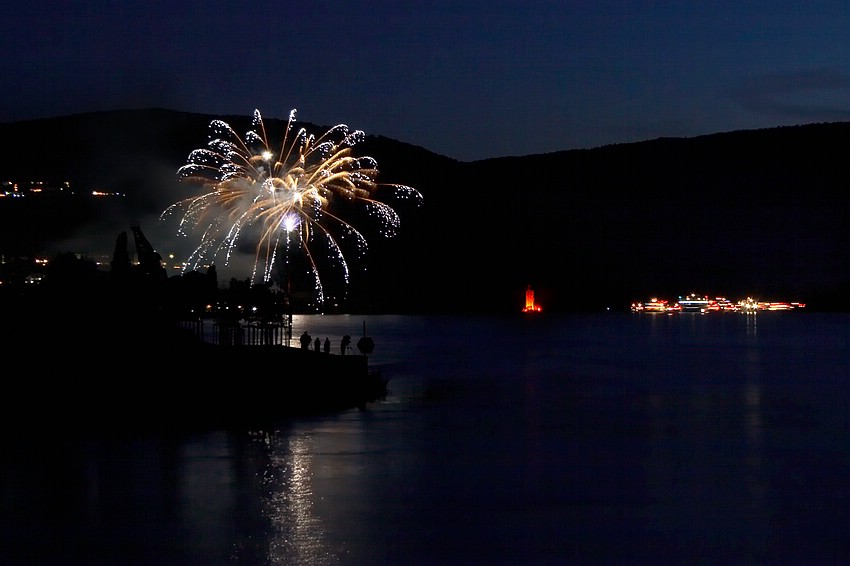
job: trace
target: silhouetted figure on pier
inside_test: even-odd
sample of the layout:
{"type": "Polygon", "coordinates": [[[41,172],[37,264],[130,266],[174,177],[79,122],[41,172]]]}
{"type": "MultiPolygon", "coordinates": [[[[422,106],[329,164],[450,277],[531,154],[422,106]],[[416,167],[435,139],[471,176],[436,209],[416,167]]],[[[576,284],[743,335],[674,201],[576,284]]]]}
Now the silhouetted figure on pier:
{"type": "Polygon", "coordinates": [[[315,352],[318,353],[321,351],[321,342],[319,337],[318,336],[315,340],[314,347],[315,352]]]}
{"type": "Polygon", "coordinates": [[[329,338],[326,337],[324,343],[324,353],[327,354],[330,352],[330,342],[329,338]]]}
{"type": "Polygon", "coordinates": [[[349,335],[345,335],[342,339],[341,341],[340,348],[340,353],[341,355],[345,355],[346,350],[349,345],[351,341],[351,337],[349,335]]]}
{"type": "Polygon", "coordinates": [[[311,337],[307,331],[305,330],[303,334],[302,334],[300,338],[301,348],[306,350],[310,348],[309,347],[311,342],[311,337]]]}

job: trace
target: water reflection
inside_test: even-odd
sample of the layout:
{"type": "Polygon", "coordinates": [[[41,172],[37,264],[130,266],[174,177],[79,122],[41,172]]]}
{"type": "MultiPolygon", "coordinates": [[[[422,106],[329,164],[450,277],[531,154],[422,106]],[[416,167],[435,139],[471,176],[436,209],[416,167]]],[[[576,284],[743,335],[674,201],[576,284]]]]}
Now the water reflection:
{"type": "Polygon", "coordinates": [[[269,462],[263,476],[263,482],[266,487],[265,513],[270,521],[271,534],[269,542],[268,558],[269,564],[323,564],[332,563],[333,555],[325,540],[325,529],[321,519],[314,511],[313,471],[314,449],[311,437],[304,435],[266,434],[263,439],[269,447],[269,462]]]}
{"type": "Polygon", "coordinates": [[[371,422],[369,412],[351,411],[335,418],[311,420],[297,423],[284,430],[254,434],[255,443],[261,445],[267,456],[264,468],[258,472],[262,477],[262,515],[268,522],[267,547],[263,564],[336,564],[370,552],[359,538],[351,536],[363,522],[363,512],[375,505],[373,489],[369,486],[376,481],[375,470],[366,469],[365,460],[376,457],[375,451],[364,445],[364,429],[371,422]]]}
{"type": "MultiPolygon", "coordinates": [[[[734,551],[748,562],[766,554],[771,535],[771,508],[766,466],[763,385],[765,364],[762,355],[763,342],[758,335],[757,317],[753,315],[712,321],[702,317],[679,318],[679,343],[665,343],[671,348],[670,360],[681,354],[689,363],[676,363],[675,367],[688,369],[676,377],[677,387],[649,388],[638,407],[646,418],[647,451],[642,461],[647,493],[651,498],[646,507],[646,522],[650,532],[661,534],[675,552],[688,556],[689,549],[700,545],[721,552],[734,551]],[[739,527],[735,532],[727,521],[730,515],[735,516],[739,527]],[[702,365],[692,363],[699,359],[702,365]]],[[[649,326],[654,331],[666,321],[660,319],[649,326]]]]}
{"type": "Polygon", "coordinates": [[[748,313],[743,315],[745,319],[746,325],[746,333],[748,337],[753,338],[757,337],[757,324],[758,318],[756,313],[748,313]]]}
{"type": "Polygon", "coordinates": [[[747,520],[750,542],[749,547],[756,556],[761,556],[767,550],[769,538],[770,513],[767,493],[763,431],[763,400],[762,396],[763,364],[757,339],[757,315],[746,315],[747,346],[744,354],[742,396],[744,416],[744,427],[746,440],[744,462],[744,476],[746,495],[743,519],[747,520]]]}
{"type": "MultiPolygon", "coordinates": [[[[563,317],[498,321],[452,317],[368,318],[368,335],[376,337],[376,356],[392,363],[389,400],[363,411],[292,422],[269,432],[200,432],[110,439],[77,438],[63,427],[48,435],[33,435],[31,416],[9,435],[20,441],[6,448],[0,468],[0,564],[174,565],[265,564],[630,564],[637,563],[696,564],[847,563],[846,503],[850,498],[848,393],[850,321],[847,316],[786,316],[777,314],[670,317],[563,317]]],[[[318,316],[297,322],[315,337],[362,333],[362,319],[318,316]]]]}

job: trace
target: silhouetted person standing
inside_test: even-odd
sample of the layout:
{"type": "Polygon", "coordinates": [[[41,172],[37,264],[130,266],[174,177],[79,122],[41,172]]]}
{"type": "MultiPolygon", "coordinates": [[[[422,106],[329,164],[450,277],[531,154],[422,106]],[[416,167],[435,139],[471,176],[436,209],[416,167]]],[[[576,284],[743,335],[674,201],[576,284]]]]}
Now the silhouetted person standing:
{"type": "Polygon", "coordinates": [[[324,353],[328,354],[330,351],[330,342],[329,338],[326,337],[326,338],[324,342],[324,353]]]}
{"type": "Polygon", "coordinates": [[[321,351],[321,342],[319,337],[318,336],[315,340],[314,347],[315,352],[318,353],[321,351]]]}
{"type": "Polygon", "coordinates": [[[302,334],[300,338],[301,348],[306,350],[310,348],[309,347],[311,342],[311,338],[307,331],[305,330],[303,334],[302,334]]]}
{"type": "Polygon", "coordinates": [[[345,355],[346,350],[349,345],[351,341],[351,339],[349,335],[345,335],[342,339],[340,346],[340,353],[341,355],[345,355]]]}

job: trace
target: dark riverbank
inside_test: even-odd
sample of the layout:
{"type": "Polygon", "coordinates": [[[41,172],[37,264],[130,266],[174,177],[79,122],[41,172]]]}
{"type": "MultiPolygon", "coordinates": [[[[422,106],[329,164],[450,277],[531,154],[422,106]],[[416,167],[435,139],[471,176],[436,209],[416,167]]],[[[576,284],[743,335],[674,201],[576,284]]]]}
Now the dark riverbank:
{"type": "Polygon", "coordinates": [[[327,414],[364,406],[386,395],[386,383],[380,373],[370,370],[367,356],[316,353],[283,346],[223,346],[196,344],[177,348],[171,343],[153,351],[112,353],[100,351],[95,343],[89,349],[65,353],[58,357],[46,351],[42,362],[36,361],[8,380],[18,394],[6,397],[2,427],[14,431],[22,425],[36,429],[58,425],[65,429],[88,429],[94,431],[156,431],[203,430],[221,427],[263,427],[291,418],[327,414]]]}
{"type": "Polygon", "coordinates": [[[381,397],[387,391],[382,376],[369,367],[368,356],[318,352],[277,345],[224,345],[207,343],[163,313],[141,303],[134,308],[89,296],[35,301],[5,296],[1,338],[6,366],[19,368],[7,375],[7,385],[17,393],[6,398],[3,425],[14,428],[25,422],[30,426],[48,426],[59,423],[64,427],[132,429],[201,429],[222,426],[252,426],[293,417],[329,413],[358,407],[381,397]]]}

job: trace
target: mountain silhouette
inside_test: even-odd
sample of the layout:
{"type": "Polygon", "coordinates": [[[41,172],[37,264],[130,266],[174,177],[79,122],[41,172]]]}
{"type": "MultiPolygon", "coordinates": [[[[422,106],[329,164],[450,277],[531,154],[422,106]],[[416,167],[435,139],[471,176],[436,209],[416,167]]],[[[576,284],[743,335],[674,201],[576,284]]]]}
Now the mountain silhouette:
{"type": "MultiPolygon", "coordinates": [[[[351,308],[380,312],[521,312],[528,284],[534,286],[537,302],[550,311],[620,309],[651,295],[677,296],[696,292],[738,299],[748,296],[805,301],[813,308],[844,311],[850,304],[845,293],[850,283],[850,232],[843,154],[850,138],[850,123],[828,123],[721,133],[691,138],[666,138],[580,150],[461,162],[397,140],[369,134],[353,151],[376,158],[381,182],[413,186],[423,195],[424,205],[397,208],[402,221],[396,238],[369,238],[368,269],[352,278],[351,308]]],[[[192,150],[206,145],[209,122],[221,118],[241,134],[250,128],[251,116],[213,116],[154,109],[83,114],[58,118],[0,124],[0,134],[7,147],[0,177],[22,183],[41,181],[58,186],[67,181],[84,193],[92,189],[124,194],[121,199],[94,202],[87,198],[0,199],[0,253],[19,254],[67,251],[70,245],[112,248],[117,233],[139,223],[160,253],[168,237],[153,225],[160,211],[193,191],[177,182],[176,172],[192,150]],[[86,244],[80,234],[95,229],[86,244]]],[[[263,118],[268,131],[284,132],[286,121],[263,118]]],[[[328,127],[298,122],[302,126],[320,133],[328,127]]]]}

